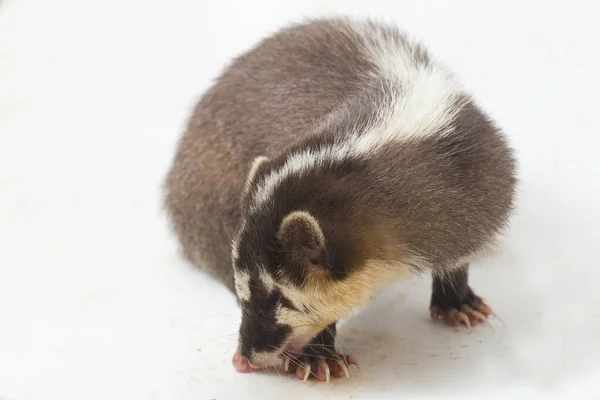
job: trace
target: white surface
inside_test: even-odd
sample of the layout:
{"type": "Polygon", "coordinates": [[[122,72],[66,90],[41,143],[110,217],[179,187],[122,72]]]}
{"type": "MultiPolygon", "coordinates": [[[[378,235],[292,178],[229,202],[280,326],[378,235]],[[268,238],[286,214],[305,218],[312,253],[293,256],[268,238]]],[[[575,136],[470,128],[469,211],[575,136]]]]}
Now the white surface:
{"type": "Polygon", "coordinates": [[[600,44],[595,3],[556,1],[441,2],[357,1],[260,1],[36,0],[4,0],[0,8],[0,399],[210,399],[411,398],[415,397],[474,398],[600,398],[600,250],[600,173],[598,119],[600,107],[600,44]],[[395,285],[378,297],[372,307],[346,323],[339,332],[362,365],[361,375],[328,386],[279,376],[236,374],[230,363],[239,316],[232,295],[181,260],[160,211],[160,185],[191,105],[226,62],[264,35],[300,15],[332,11],[383,16],[396,21],[426,42],[433,54],[447,62],[509,134],[520,159],[519,210],[501,250],[474,265],[471,282],[503,318],[508,327],[463,334],[428,321],[429,277],[395,285]]]}

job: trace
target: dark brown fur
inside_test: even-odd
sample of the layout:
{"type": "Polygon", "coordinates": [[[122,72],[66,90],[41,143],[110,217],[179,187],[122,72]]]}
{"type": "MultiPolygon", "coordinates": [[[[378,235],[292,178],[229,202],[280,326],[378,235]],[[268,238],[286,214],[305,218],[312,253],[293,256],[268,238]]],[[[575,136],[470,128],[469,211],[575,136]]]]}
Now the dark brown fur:
{"type": "MultiPolygon", "coordinates": [[[[354,33],[344,27],[343,20],[319,20],[285,29],[261,42],[257,47],[235,60],[200,101],[181,140],[173,165],[166,182],[166,205],[186,257],[193,263],[202,266],[233,290],[234,286],[230,254],[231,243],[247,205],[240,207],[245,181],[253,159],[260,155],[270,159],[259,170],[260,177],[283,165],[291,152],[297,149],[320,148],[356,130],[367,129],[375,112],[385,106],[396,88],[376,73],[376,67],[361,49],[354,33]],[[327,118],[334,109],[335,116],[327,118]]],[[[244,260],[259,260],[272,272],[286,262],[276,235],[282,220],[290,212],[301,209],[315,216],[327,240],[326,251],[330,278],[342,279],[363,268],[366,260],[398,261],[398,254],[410,256],[414,273],[428,268],[438,275],[447,275],[488,244],[505,225],[512,207],[515,182],[515,168],[512,154],[503,136],[490,119],[466,96],[460,100],[463,105],[453,123],[455,130],[450,134],[394,142],[372,154],[326,165],[286,180],[274,190],[274,204],[246,216],[248,223],[240,250],[244,260]]],[[[288,276],[300,287],[306,277],[304,266],[288,267],[288,276]]],[[[431,62],[424,50],[416,46],[412,52],[412,62],[426,67],[431,62]]],[[[406,43],[395,29],[384,30],[402,46],[406,43]]]]}
{"type": "Polygon", "coordinates": [[[185,255],[192,263],[202,266],[233,290],[233,275],[230,256],[230,244],[240,219],[239,201],[247,174],[253,159],[260,154],[274,159],[291,143],[297,143],[312,133],[312,125],[352,94],[360,90],[364,84],[361,73],[375,68],[367,61],[356,57],[358,53],[351,38],[337,31],[337,21],[326,21],[311,25],[298,25],[265,40],[252,51],[237,58],[199,102],[181,139],[175,159],[166,181],[166,205],[185,255]],[[341,51],[334,57],[329,51],[337,42],[341,51]],[[340,64],[339,58],[353,61],[340,64]]]}

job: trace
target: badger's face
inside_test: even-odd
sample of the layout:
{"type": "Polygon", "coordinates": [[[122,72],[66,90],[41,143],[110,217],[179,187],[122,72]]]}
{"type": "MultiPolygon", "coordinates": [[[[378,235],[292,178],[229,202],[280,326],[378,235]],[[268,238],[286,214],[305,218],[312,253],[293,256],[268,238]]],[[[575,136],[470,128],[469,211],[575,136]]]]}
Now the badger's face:
{"type": "Polygon", "coordinates": [[[233,246],[233,263],[237,296],[242,311],[238,355],[248,360],[249,365],[259,367],[279,365],[284,357],[297,355],[308,342],[329,325],[347,314],[352,305],[345,304],[344,299],[332,296],[333,292],[327,293],[327,287],[345,280],[332,277],[327,269],[329,258],[323,235],[316,220],[306,212],[293,212],[282,221],[278,230],[274,232],[273,245],[264,246],[264,241],[255,239],[257,234],[248,224],[244,224],[233,246]]]}
{"type": "Polygon", "coordinates": [[[261,196],[260,186],[269,180],[269,160],[259,156],[251,168],[242,200],[242,224],[232,243],[232,258],[237,296],[242,312],[238,352],[234,358],[234,364],[239,371],[264,366],[279,365],[284,357],[300,353],[306,344],[329,325],[351,314],[354,310],[365,306],[376,291],[385,283],[391,281],[390,272],[396,270],[388,268],[379,260],[366,256],[355,231],[346,237],[339,226],[324,231],[319,220],[304,210],[289,211],[285,209],[276,211],[276,201],[274,207],[252,208],[253,196],[261,196]],[[355,241],[346,240],[354,234],[355,241]]]}

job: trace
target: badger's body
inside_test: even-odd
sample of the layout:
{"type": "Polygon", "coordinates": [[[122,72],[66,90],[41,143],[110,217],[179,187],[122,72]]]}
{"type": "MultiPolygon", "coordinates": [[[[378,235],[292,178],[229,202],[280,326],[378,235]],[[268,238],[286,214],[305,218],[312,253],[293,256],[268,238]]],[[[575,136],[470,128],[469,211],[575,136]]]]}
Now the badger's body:
{"type": "MultiPolygon", "coordinates": [[[[182,139],[166,183],[166,205],[186,257],[206,269],[236,292],[244,313],[241,331],[241,354],[253,364],[267,365],[286,348],[301,348],[323,329],[362,305],[384,285],[402,276],[430,270],[435,277],[432,305],[449,321],[464,318],[463,305],[487,315],[485,306],[467,285],[467,264],[493,240],[506,223],[512,207],[515,179],[513,158],[504,137],[450,73],[430,58],[423,48],[413,44],[392,27],[369,21],[329,19],[307,22],[280,31],[234,61],[199,102],[182,139]],[[320,328],[295,328],[307,321],[320,328]],[[453,287],[447,295],[444,281],[453,287]],[[260,343],[270,342],[271,351],[260,343]],[[281,329],[272,335],[274,325],[281,329]]],[[[467,313],[473,323],[478,319],[467,313]]]]}

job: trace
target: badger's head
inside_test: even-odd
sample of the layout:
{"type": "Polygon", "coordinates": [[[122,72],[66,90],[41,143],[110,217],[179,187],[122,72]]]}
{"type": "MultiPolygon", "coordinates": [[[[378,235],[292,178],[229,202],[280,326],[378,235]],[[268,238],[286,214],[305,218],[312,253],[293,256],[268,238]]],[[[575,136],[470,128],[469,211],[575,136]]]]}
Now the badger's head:
{"type": "MultiPolygon", "coordinates": [[[[265,203],[264,207],[256,207],[256,201],[266,181],[274,177],[269,160],[261,157],[256,160],[251,169],[242,200],[242,221],[232,244],[232,258],[237,296],[242,312],[242,320],[239,332],[239,346],[234,359],[234,365],[239,372],[281,364],[283,358],[300,353],[305,345],[327,326],[349,315],[357,308],[366,304],[383,277],[375,264],[370,263],[363,258],[355,239],[345,242],[343,229],[333,229],[315,213],[301,207],[280,206],[277,199],[265,203]]],[[[356,233],[348,232],[353,238],[356,233]]]]}

